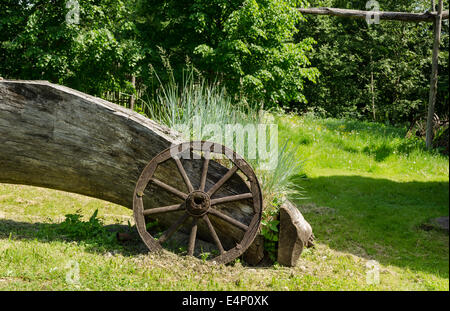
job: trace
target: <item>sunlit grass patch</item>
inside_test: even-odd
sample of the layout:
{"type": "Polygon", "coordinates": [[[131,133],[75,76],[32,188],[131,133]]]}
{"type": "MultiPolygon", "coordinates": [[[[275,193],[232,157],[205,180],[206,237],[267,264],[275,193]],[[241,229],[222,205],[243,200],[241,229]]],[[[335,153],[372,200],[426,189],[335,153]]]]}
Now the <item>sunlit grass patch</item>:
{"type": "Polygon", "coordinates": [[[405,142],[402,130],[376,124],[282,116],[278,118],[280,138],[289,138],[293,145],[292,155],[298,154],[298,159],[306,159],[300,173],[305,172],[306,178],[298,176],[291,180],[305,191],[304,198],[295,201],[308,222],[312,225],[316,240],[316,247],[304,250],[296,267],[291,268],[278,266],[252,267],[237,261],[229,265],[216,265],[207,261],[179,256],[173,253],[150,254],[138,237],[125,244],[113,240],[104,242],[101,231],[98,239],[69,236],[62,226],[66,214],[82,214],[81,222],[87,222],[98,208],[98,217],[105,226],[113,224],[133,225],[132,212],[126,208],[102,201],[64,192],[26,186],[0,185],[0,289],[9,290],[290,290],[449,290],[449,236],[436,230],[425,231],[419,226],[431,218],[448,215],[448,158],[422,149],[421,142],[405,142]],[[367,284],[368,260],[375,260],[379,265],[379,284],[367,284]],[[79,284],[72,284],[66,280],[74,261],[79,264],[79,284]],[[412,144],[406,152],[404,145],[412,144]]]}

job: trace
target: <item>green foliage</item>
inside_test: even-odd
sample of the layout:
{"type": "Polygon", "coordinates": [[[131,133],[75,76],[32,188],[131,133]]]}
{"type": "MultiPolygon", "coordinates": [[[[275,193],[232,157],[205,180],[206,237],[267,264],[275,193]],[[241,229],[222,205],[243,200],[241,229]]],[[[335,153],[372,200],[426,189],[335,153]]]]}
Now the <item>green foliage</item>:
{"type": "Polygon", "coordinates": [[[84,215],[91,215],[98,207],[106,224],[117,223],[119,215],[129,218],[131,211],[123,207],[91,198],[83,198],[59,191],[35,187],[0,184],[0,214],[7,215],[0,220],[0,290],[74,290],[73,286],[66,282],[67,260],[76,260],[80,265],[80,290],[267,290],[386,290],[449,290],[449,237],[441,232],[420,230],[419,225],[431,218],[449,215],[449,158],[415,147],[407,154],[397,152],[396,147],[402,145],[406,129],[367,122],[347,120],[305,118],[279,115],[280,137],[289,137],[302,156],[307,159],[304,169],[309,177],[300,183],[307,191],[309,198],[297,202],[303,215],[312,226],[317,239],[314,248],[304,249],[297,267],[274,266],[257,269],[243,265],[215,265],[165,252],[142,256],[142,241],[134,240],[123,249],[116,245],[108,248],[114,255],[96,251],[79,243],[71,243],[58,234],[40,235],[42,229],[60,227],[54,220],[77,209],[84,215]],[[366,263],[370,258],[380,263],[380,284],[368,285],[366,281],[366,263]],[[362,152],[367,147],[373,150],[384,143],[393,150],[388,157],[375,162],[375,154],[362,152]]]}
{"type": "Polygon", "coordinates": [[[297,42],[293,42],[293,35],[299,30],[295,27],[302,17],[294,8],[298,1],[286,0],[207,0],[178,1],[174,0],[78,0],[80,11],[79,24],[71,24],[64,21],[70,9],[65,7],[66,0],[32,0],[26,1],[7,0],[0,2],[0,72],[4,78],[27,79],[43,79],[66,85],[91,94],[103,96],[105,92],[119,91],[130,95],[136,91],[129,81],[132,75],[136,76],[136,87],[150,95],[160,85],[153,73],[155,69],[165,83],[169,80],[163,63],[160,58],[160,48],[166,50],[174,66],[173,71],[177,78],[181,77],[187,56],[210,82],[218,78],[235,98],[245,98],[256,104],[264,103],[270,105],[289,100],[305,101],[302,91],[304,81],[314,81],[318,74],[316,69],[310,67],[307,55],[311,49],[313,41],[309,38],[297,42]]]}
{"type": "MultiPolygon", "coordinates": [[[[258,176],[261,182],[266,202],[272,202],[273,200],[280,199],[284,197],[288,197],[300,199],[304,193],[303,189],[297,184],[292,181],[292,178],[296,176],[302,176],[303,172],[304,160],[302,156],[297,153],[297,148],[286,138],[278,151],[278,155],[276,167],[272,170],[258,170],[258,176]]],[[[269,205],[270,208],[278,205],[269,205]]]]}
{"type": "Polygon", "coordinates": [[[65,215],[65,220],[63,221],[58,229],[60,234],[62,234],[72,239],[83,241],[96,241],[101,243],[108,242],[112,242],[114,239],[114,235],[106,231],[100,219],[97,218],[98,210],[96,210],[91,216],[88,221],[82,221],[82,215],[78,214],[69,214],[65,215]]]}
{"type": "MultiPolygon", "coordinates": [[[[317,84],[305,84],[304,95],[312,101],[307,105],[291,105],[303,111],[312,110],[326,117],[342,117],[368,119],[396,124],[420,118],[426,118],[431,68],[431,51],[433,46],[432,23],[410,23],[398,21],[382,21],[378,24],[368,25],[364,19],[358,19],[308,15],[306,21],[302,21],[298,27],[302,30],[297,36],[298,41],[311,37],[318,43],[310,57],[312,65],[318,68],[321,74],[317,84]]],[[[447,19],[443,24],[441,51],[439,57],[439,82],[436,111],[443,119],[448,115],[448,55],[449,45],[448,40],[449,24],[447,19]]],[[[417,1],[404,0],[400,1],[379,1],[382,11],[423,12],[429,10],[431,2],[427,0],[417,1]]],[[[310,6],[324,6],[365,10],[366,0],[356,0],[350,1],[336,0],[316,1],[312,0],[310,6]]]]}
{"type": "Polygon", "coordinates": [[[159,229],[160,225],[158,220],[154,220],[152,221],[147,221],[146,224],[146,229],[149,231],[153,229],[159,229]]]}
{"type": "MultiPolygon", "coordinates": [[[[255,107],[283,106],[304,112],[311,111],[321,116],[368,119],[395,124],[426,117],[431,66],[432,23],[410,23],[386,21],[368,26],[365,20],[299,14],[295,7],[324,6],[354,9],[365,9],[366,0],[311,0],[309,5],[304,1],[288,0],[79,0],[80,24],[68,24],[65,20],[68,10],[65,0],[2,0],[0,4],[0,75],[5,78],[20,79],[43,79],[68,86],[98,96],[104,96],[106,92],[119,92],[129,94],[144,93],[152,97],[162,81],[166,85],[173,75],[181,81],[187,57],[208,83],[216,81],[219,89],[225,88],[231,99],[230,105],[245,102],[255,107]],[[166,58],[171,60],[173,67],[168,71],[160,56],[161,48],[167,52],[166,58]],[[136,76],[136,87],[130,83],[131,76],[136,76]]],[[[449,95],[448,87],[449,23],[446,19],[443,24],[441,51],[439,55],[439,76],[436,112],[444,120],[448,114],[449,95]]],[[[429,10],[429,1],[388,0],[380,2],[382,10],[419,12],[429,10]]]]}
{"type": "Polygon", "coordinates": [[[264,209],[261,224],[261,234],[264,238],[264,248],[272,262],[276,262],[277,258],[279,227],[278,213],[279,211],[279,201],[275,200],[269,204],[272,204],[272,208],[264,209]]]}
{"type": "Polygon", "coordinates": [[[66,0],[30,0],[26,1],[4,0],[0,4],[0,72],[4,78],[25,79],[43,79],[60,84],[64,84],[94,95],[99,95],[108,90],[125,89],[130,88],[129,75],[138,72],[137,63],[142,58],[140,44],[133,38],[136,36],[134,24],[131,20],[134,0],[79,0],[80,15],[79,24],[69,24],[65,20],[70,8],[65,8],[66,0]]]}
{"type": "MultiPolygon", "coordinates": [[[[174,66],[175,75],[179,77],[187,55],[209,81],[219,78],[230,93],[238,98],[244,97],[255,103],[263,103],[270,105],[290,100],[305,101],[302,91],[304,80],[314,81],[318,73],[316,69],[311,67],[306,55],[311,50],[313,40],[306,38],[298,42],[293,42],[293,36],[298,30],[296,26],[302,17],[293,6],[302,4],[298,1],[278,0],[235,0],[231,1],[217,0],[192,0],[188,1],[166,0],[140,1],[137,25],[148,53],[145,61],[154,65],[158,73],[164,67],[159,58],[159,46],[167,51],[174,66]]],[[[146,76],[150,77],[152,73],[148,71],[146,76]]]]}
{"type": "MultiPolygon", "coordinates": [[[[258,115],[256,110],[252,107],[242,102],[233,101],[230,95],[226,92],[225,88],[216,82],[209,82],[202,76],[198,72],[191,64],[185,65],[181,79],[174,76],[169,62],[163,54],[163,58],[166,65],[165,74],[168,78],[167,82],[162,81],[159,75],[154,71],[154,75],[159,83],[152,97],[148,96],[144,102],[143,108],[142,112],[152,119],[171,128],[176,129],[180,125],[187,125],[191,127],[195,116],[201,123],[202,128],[208,124],[218,124],[220,125],[241,123],[239,124],[258,123],[258,115]]],[[[211,139],[211,137],[193,137],[195,133],[180,131],[185,135],[185,139],[211,139]]]]}

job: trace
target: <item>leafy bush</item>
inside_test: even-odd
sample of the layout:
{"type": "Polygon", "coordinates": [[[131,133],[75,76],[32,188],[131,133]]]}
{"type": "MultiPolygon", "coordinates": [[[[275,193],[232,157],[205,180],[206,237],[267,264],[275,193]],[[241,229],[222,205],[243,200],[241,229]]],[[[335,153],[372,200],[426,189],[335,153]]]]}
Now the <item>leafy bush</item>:
{"type": "Polygon", "coordinates": [[[264,210],[261,225],[261,234],[264,238],[264,248],[272,262],[276,262],[277,258],[278,235],[279,233],[279,220],[278,218],[279,204],[278,200],[274,200],[271,204],[270,202],[271,208],[264,210]]]}
{"type": "Polygon", "coordinates": [[[59,233],[63,234],[69,238],[76,240],[85,241],[91,241],[110,242],[114,240],[114,235],[106,230],[103,225],[100,219],[97,218],[98,210],[96,210],[91,216],[88,221],[82,221],[82,215],[78,214],[69,214],[65,215],[65,220],[61,224],[59,228],[59,233]]]}
{"type": "MultiPolygon", "coordinates": [[[[312,47],[313,41],[309,38],[297,42],[293,42],[293,35],[298,31],[297,24],[303,17],[294,7],[304,5],[303,1],[283,0],[190,0],[186,1],[170,0],[141,0],[138,12],[139,16],[137,26],[142,41],[148,51],[144,62],[155,65],[158,74],[164,72],[164,66],[159,57],[159,47],[165,48],[174,65],[175,75],[179,78],[187,55],[209,81],[219,78],[230,93],[236,98],[247,97],[250,101],[270,105],[290,100],[305,101],[302,91],[304,81],[315,81],[318,71],[310,66],[307,56],[312,47]]],[[[143,67],[144,74],[150,82],[152,72],[143,67]]],[[[167,81],[168,77],[162,77],[163,82],[167,81]]]]}
{"type": "Polygon", "coordinates": [[[135,39],[135,29],[132,17],[135,0],[78,0],[80,12],[79,24],[71,24],[66,22],[66,14],[70,13],[66,5],[67,0],[29,0],[25,1],[9,0],[1,0],[0,5],[0,77],[16,79],[34,79],[45,80],[69,86],[93,95],[101,95],[104,91],[123,90],[130,90],[129,75],[138,73],[138,63],[142,57],[142,49],[139,42],[135,39]]]}

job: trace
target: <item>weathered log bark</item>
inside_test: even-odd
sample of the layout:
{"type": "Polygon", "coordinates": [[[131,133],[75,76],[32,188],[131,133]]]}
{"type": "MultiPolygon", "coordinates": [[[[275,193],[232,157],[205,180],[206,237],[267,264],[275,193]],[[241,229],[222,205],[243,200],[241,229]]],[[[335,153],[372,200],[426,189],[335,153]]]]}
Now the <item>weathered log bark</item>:
{"type": "Polygon", "coordinates": [[[304,248],[313,246],[314,237],[311,226],[304,218],[297,206],[288,200],[286,200],[280,207],[280,228],[278,246],[278,255],[277,260],[279,264],[287,266],[295,266],[304,248]]]}
{"type": "MultiPolygon", "coordinates": [[[[322,7],[317,8],[299,8],[298,10],[303,14],[326,15],[332,15],[341,17],[362,18],[366,18],[367,14],[372,14],[375,12],[371,11],[355,10],[334,8],[322,7]]],[[[433,22],[437,16],[436,12],[415,13],[395,12],[379,11],[381,12],[376,12],[380,19],[387,20],[398,20],[408,22],[433,22]]],[[[443,11],[442,14],[442,19],[449,19],[449,11],[443,11]]]]}
{"type": "MultiPolygon", "coordinates": [[[[77,193],[101,199],[132,208],[133,192],[141,171],[154,156],[174,143],[182,142],[179,134],[137,113],[106,101],[71,89],[44,81],[10,81],[2,80],[0,84],[0,182],[7,183],[31,185],[77,193]]],[[[243,234],[241,230],[218,218],[210,217],[224,246],[233,247],[243,234]]],[[[245,224],[249,224],[252,216],[252,205],[245,201],[240,201],[217,206],[221,211],[245,224]]],[[[185,190],[185,184],[174,163],[167,163],[155,172],[155,177],[183,191],[185,190]]],[[[148,187],[145,193],[144,206],[150,208],[174,204],[174,196],[164,190],[148,187]]],[[[218,191],[218,197],[248,192],[248,187],[236,174],[218,191]]],[[[210,187],[223,176],[227,169],[216,162],[210,161],[206,189],[210,187]]],[[[195,182],[200,183],[201,167],[201,160],[184,162],[185,169],[189,177],[195,182]]],[[[158,218],[163,225],[171,225],[179,216],[178,212],[164,214],[158,218]]],[[[209,232],[206,226],[199,221],[198,237],[210,241],[209,232]]],[[[251,246],[249,251],[256,253],[260,252],[258,246],[251,246]]]]}

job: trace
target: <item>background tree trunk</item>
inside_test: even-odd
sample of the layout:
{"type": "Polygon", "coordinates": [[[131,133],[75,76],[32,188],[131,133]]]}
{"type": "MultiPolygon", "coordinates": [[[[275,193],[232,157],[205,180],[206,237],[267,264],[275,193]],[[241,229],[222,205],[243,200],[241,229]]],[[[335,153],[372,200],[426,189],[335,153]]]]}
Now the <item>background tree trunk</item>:
{"type": "Polygon", "coordinates": [[[431,149],[432,148],[433,132],[433,127],[434,123],[433,120],[437,89],[438,75],[438,61],[440,42],[441,33],[442,19],[443,1],[439,0],[438,8],[438,12],[433,25],[433,29],[434,41],[432,57],[432,71],[430,81],[430,89],[428,107],[427,125],[426,134],[426,148],[431,149]]]}
{"type": "Polygon", "coordinates": [[[134,111],[135,99],[135,88],[136,84],[135,79],[136,78],[134,74],[133,76],[132,74],[131,81],[133,88],[133,93],[130,98],[130,109],[134,111]]]}

